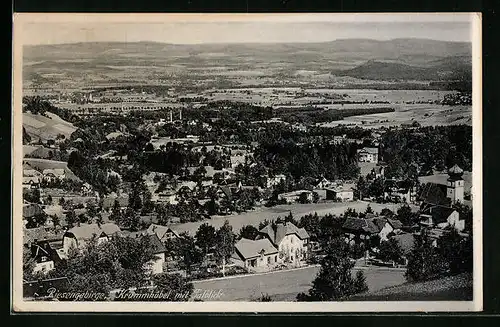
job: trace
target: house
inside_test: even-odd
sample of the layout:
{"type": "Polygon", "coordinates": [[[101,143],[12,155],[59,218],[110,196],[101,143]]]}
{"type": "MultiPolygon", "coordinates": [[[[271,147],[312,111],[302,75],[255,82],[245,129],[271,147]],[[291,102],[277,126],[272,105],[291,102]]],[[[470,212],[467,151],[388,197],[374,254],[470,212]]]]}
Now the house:
{"type": "Polygon", "coordinates": [[[376,235],[379,231],[378,227],[374,224],[372,220],[362,218],[348,217],[342,226],[342,230],[349,236],[349,239],[354,239],[363,240],[368,239],[372,236],[376,235]]]}
{"type": "Polygon", "coordinates": [[[342,186],[335,189],[331,189],[331,188],[326,189],[326,198],[327,200],[331,200],[343,202],[352,201],[354,200],[354,192],[352,188],[353,187],[346,186],[342,186]]]}
{"type": "Polygon", "coordinates": [[[262,228],[259,232],[257,239],[267,238],[279,251],[278,261],[281,262],[297,264],[307,259],[308,251],[309,235],[305,229],[296,227],[292,222],[288,222],[284,223],[276,223],[278,224],[271,223],[262,228]]]}
{"type": "Polygon", "coordinates": [[[61,168],[58,168],[54,169],[44,169],[42,172],[43,176],[43,180],[48,182],[52,182],[57,180],[61,180],[65,179],[65,170],[61,168]]]}
{"type": "Polygon", "coordinates": [[[336,185],[335,184],[335,183],[323,177],[323,178],[318,179],[315,183],[314,188],[317,189],[323,189],[330,188],[336,185]]]}
{"type": "Polygon", "coordinates": [[[366,220],[372,220],[373,223],[377,226],[378,230],[378,235],[380,239],[384,241],[389,239],[390,236],[397,234],[401,232],[402,223],[398,220],[394,219],[390,219],[383,217],[376,217],[374,218],[369,218],[366,220]]]}
{"type": "Polygon", "coordinates": [[[30,247],[31,253],[31,257],[35,260],[35,265],[33,269],[33,273],[41,272],[46,273],[56,268],[55,267],[61,260],[56,250],[52,248],[47,240],[42,241],[37,241],[32,243],[30,247]]]}
{"type": "Polygon", "coordinates": [[[263,178],[264,183],[263,183],[265,188],[271,188],[276,186],[282,182],[283,182],[286,180],[286,176],[282,174],[277,175],[272,177],[270,176],[262,176],[263,178]]]}
{"type": "Polygon", "coordinates": [[[345,134],[341,136],[337,135],[334,136],[333,139],[332,143],[335,144],[340,144],[346,141],[346,136],[345,134]]]}
{"type": "Polygon", "coordinates": [[[372,168],[371,172],[370,173],[370,177],[374,179],[379,178],[383,178],[385,174],[385,166],[379,165],[375,166],[377,167],[372,168]]]}
{"type": "Polygon", "coordinates": [[[453,165],[448,171],[448,177],[445,184],[437,183],[425,183],[417,199],[421,202],[422,209],[430,206],[441,205],[450,206],[459,202],[464,203],[464,184],[463,175],[464,171],[457,165],[453,165]]]}
{"type": "Polygon", "coordinates": [[[378,148],[366,147],[357,150],[358,157],[358,161],[361,162],[366,162],[377,163],[379,158],[379,152],[378,148]]]}
{"type": "Polygon", "coordinates": [[[42,181],[43,177],[43,174],[34,169],[24,169],[23,172],[23,187],[31,188],[35,188],[39,186],[42,181]]]}
{"type": "Polygon", "coordinates": [[[152,235],[153,234],[157,235],[159,239],[163,243],[174,239],[178,239],[180,237],[178,233],[169,227],[156,224],[151,224],[146,231],[146,234],[152,235]]]}
{"type": "Polygon", "coordinates": [[[350,240],[359,241],[370,239],[372,237],[378,235],[381,240],[387,240],[391,233],[399,232],[401,227],[402,227],[401,223],[395,220],[390,220],[386,218],[379,217],[367,218],[362,218],[348,217],[344,223],[342,228],[350,240]]]}
{"type": "Polygon", "coordinates": [[[81,224],[66,231],[63,236],[63,251],[67,256],[71,248],[80,249],[86,245],[86,243],[94,237],[97,237],[97,243],[100,244],[109,240],[111,236],[118,235],[121,231],[117,225],[113,223],[107,223],[102,225],[94,224],[81,224]]]}
{"type": "Polygon", "coordinates": [[[230,260],[235,264],[250,270],[269,270],[274,265],[278,264],[279,260],[279,250],[273,245],[269,239],[265,238],[253,240],[242,238],[235,245],[235,250],[230,260]]]}
{"type": "Polygon", "coordinates": [[[384,181],[384,199],[388,201],[400,202],[413,203],[416,199],[416,190],[413,182],[409,180],[397,180],[389,179],[384,181]]]}
{"type": "Polygon", "coordinates": [[[147,246],[151,251],[155,258],[146,263],[149,272],[154,275],[159,274],[164,272],[165,255],[167,250],[164,244],[160,240],[156,233],[152,233],[154,234],[150,234],[144,235],[139,237],[141,242],[146,242],[147,246]]]}
{"type": "Polygon", "coordinates": [[[458,211],[448,206],[444,206],[436,205],[437,206],[428,207],[423,211],[421,212],[420,219],[420,225],[427,227],[436,227],[442,229],[449,227],[453,227],[460,232],[464,230],[465,226],[465,220],[460,218],[458,211]]]}
{"type": "Polygon", "coordinates": [[[278,194],[278,200],[282,201],[286,201],[287,204],[297,203],[302,195],[304,198],[304,193],[306,198],[308,202],[312,202],[313,198],[312,192],[307,190],[299,190],[295,191],[278,194]]]}
{"type": "Polygon", "coordinates": [[[174,205],[178,203],[179,201],[178,196],[178,194],[175,190],[171,189],[166,189],[159,192],[153,192],[151,200],[154,202],[168,203],[174,205]]]}
{"type": "Polygon", "coordinates": [[[81,193],[84,195],[91,195],[93,190],[92,191],[92,186],[88,183],[85,182],[82,186],[81,189],[81,193]]]}
{"type": "Polygon", "coordinates": [[[40,241],[48,241],[52,248],[56,248],[56,243],[61,243],[61,239],[64,233],[62,228],[53,228],[42,226],[43,227],[29,228],[23,228],[23,242],[24,246],[30,249],[32,245],[40,241]]]}

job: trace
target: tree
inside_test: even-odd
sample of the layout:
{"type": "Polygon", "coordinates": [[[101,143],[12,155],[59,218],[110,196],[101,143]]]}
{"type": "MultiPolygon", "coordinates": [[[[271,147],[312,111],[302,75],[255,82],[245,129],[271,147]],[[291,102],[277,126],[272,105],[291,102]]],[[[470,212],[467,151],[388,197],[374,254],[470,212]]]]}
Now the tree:
{"type": "Polygon", "coordinates": [[[74,208],[66,213],[66,223],[68,226],[68,228],[72,228],[78,221],[78,219],[76,216],[74,208]]]}
{"type": "Polygon", "coordinates": [[[412,212],[411,208],[406,204],[402,206],[397,210],[397,217],[400,222],[405,226],[409,226],[413,225],[414,221],[414,215],[412,212]]]}
{"type": "Polygon", "coordinates": [[[242,238],[254,240],[259,234],[259,230],[252,225],[246,225],[241,228],[239,233],[239,237],[242,238]]]}
{"type": "Polygon", "coordinates": [[[195,235],[196,242],[195,243],[197,246],[203,250],[205,255],[212,249],[215,247],[216,243],[216,232],[215,228],[207,223],[203,223],[205,224],[200,225],[195,235]]]}
{"type": "Polygon", "coordinates": [[[356,293],[363,293],[368,291],[368,286],[366,282],[366,278],[364,275],[363,271],[359,271],[361,270],[357,271],[356,276],[354,283],[355,294],[356,293]]]}
{"type": "Polygon", "coordinates": [[[346,243],[342,239],[338,238],[327,247],[327,253],[321,263],[321,267],[319,272],[312,284],[312,288],[308,292],[308,294],[301,293],[297,295],[297,301],[335,301],[342,300],[367,288],[363,276],[353,279],[352,269],[354,265],[349,258],[349,249],[346,243]]]}
{"type": "Polygon", "coordinates": [[[439,240],[439,251],[441,255],[445,260],[447,265],[447,270],[449,274],[454,275],[464,272],[472,273],[473,265],[473,246],[472,237],[468,236],[461,236],[455,228],[450,228],[439,240]]]}
{"type": "Polygon", "coordinates": [[[31,250],[25,247],[23,247],[23,280],[28,281],[34,280],[33,279],[33,271],[35,267],[35,261],[31,254],[31,250]]]}
{"type": "Polygon", "coordinates": [[[179,274],[159,274],[152,277],[153,284],[156,290],[162,293],[167,295],[167,298],[162,298],[162,300],[171,301],[188,301],[193,292],[194,288],[193,284],[189,282],[187,278],[183,277],[179,274]]]}
{"type": "Polygon", "coordinates": [[[146,263],[154,258],[150,248],[145,242],[134,238],[116,237],[111,238],[109,241],[98,244],[96,235],[90,240],[89,240],[85,247],[79,251],[75,249],[71,250],[66,263],[60,269],[60,273],[68,278],[69,282],[69,287],[68,291],[79,292],[91,292],[109,294],[110,290],[118,288],[140,287],[146,284],[147,281],[145,277],[146,269],[146,263]]]}
{"type": "Polygon", "coordinates": [[[216,240],[216,245],[215,252],[218,262],[222,262],[222,267],[223,265],[222,272],[225,276],[225,267],[226,261],[230,258],[234,251],[235,237],[231,226],[227,220],[225,220],[224,225],[220,227],[217,231],[216,240]]]}
{"type": "Polygon", "coordinates": [[[196,247],[194,238],[190,236],[187,232],[184,232],[179,235],[180,237],[174,241],[173,252],[182,257],[182,266],[186,271],[187,275],[191,275],[191,270],[193,265],[201,262],[203,258],[203,255],[200,250],[196,247]]]}
{"type": "Polygon", "coordinates": [[[265,227],[270,223],[270,221],[266,219],[265,219],[259,223],[259,225],[258,229],[260,230],[265,227]]]}
{"type": "Polygon", "coordinates": [[[319,202],[319,198],[320,198],[318,193],[315,191],[312,193],[313,197],[313,203],[317,203],[319,202]]]}
{"type": "Polygon", "coordinates": [[[446,268],[446,263],[444,259],[437,249],[433,244],[432,240],[428,235],[425,229],[419,236],[415,236],[415,241],[412,249],[409,255],[407,269],[405,276],[409,281],[422,281],[432,279],[442,275],[446,268]]]}
{"type": "Polygon", "coordinates": [[[383,216],[388,217],[392,217],[394,214],[392,210],[391,212],[391,210],[387,208],[383,208],[380,213],[383,216]]]}
{"type": "Polygon", "coordinates": [[[317,240],[320,233],[320,221],[319,217],[317,213],[313,213],[315,214],[305,215],[301,217],[299,223],[298,221],[297,227],[302,228],[303,228],[309,233],[311,240],[317,240]]]}
{"type": "Polygon", "coordinates": [[[373,214],[374,212],[369,203],[365,211],[365,214],[373,214]]]}
{"type": "Polygon", "coordinates": [[[297,201],[298,202],[302,204],[305,204],[310,203],[309,197],[307,192],[302,192],[299,197],[297,201]]]}
{"type": "Polygon", "coordinates": [[[403,252],[397,241],[393,238],[390,239],[385,241],[380,242],[379,249],[378,257],[382,260],[385,261],[391,261],[397,263],[401,261],[403,254],[403,252]]]}
{"type": "Polygon", "coordinates": [[[110,220],[117,221],[115,222],[121,221],[122,216],[121,207],[119,202],[118,199],[115,199],[111,214],[110,217],[109,215],[110,220]]]}
{"type": "Polygon", "coordinates": [[[37,204],[41,203],[40,198],[40,191],[37,189],[33,189],[23,194],[23,198],[28,202],[37,204]]]}

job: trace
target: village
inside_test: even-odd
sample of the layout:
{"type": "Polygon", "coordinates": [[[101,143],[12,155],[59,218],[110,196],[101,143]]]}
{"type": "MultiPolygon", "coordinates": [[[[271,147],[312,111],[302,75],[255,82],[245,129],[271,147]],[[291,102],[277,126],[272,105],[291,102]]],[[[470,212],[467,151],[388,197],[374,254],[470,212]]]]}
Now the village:
{"type": "MultiPolygon", "coordinates": [[[[344,147],[352,161],[335,167],[345,172],[312,175],[308,172],[263,165],[266,159],[261,141],[239,142],[234,135],[218,140],[210,139],[210,133],[233,128],[230,122],[205,117],[193,118],[192,111],[170,109],[155,117],[139,117],[142,125],[135,130],[120,121],[121,115],[98,117],[102,129],[93,124],[83,112],[73,119],[101,136],[103,141],[95,147],[91,134],[77,131],[52,138],[32,138],[24,143],[23,176],[23,207],[25,262],[30,271],[25,272],[25,298],[35,298],[54,285],[71,283],[63,274],[73,257],[93,244],[97,247],[117,239],[130,239],[141,244],[150,256],[143,266],[145,281],[160,275],[178,274],[190,282],[239,275],[243,276],[267,272],[278,272],[317,265],[325,255],[325,249],[334,237],[341,237],[349,248],[349,258],[355,266],[367,269],[405,269],[416,238],[425,232],[437,247],[441,237],[455,230],[461,239],[472,238],[470,174],[455,163],[428,176],[387,175],[386,171],[395,168],[381,156],[384,134],[395,130],[383,128],[360,132],[344,129],[322,142],[328,147],[344,147]],[[138,141],[144,131],[149,132],[144,140],[138,141]]],[[[263,123],[254,119],[250,133],[279,129],[285,129],[304,136],[295,146],[300,150],[316,139],[313,126],[298,128],[282,122],[263,123]]],[[[417,125],[395,129],[419,133],[417,125]]],[[[279,158],[274,155],[268,165],[276,164],[279,158]]]]}

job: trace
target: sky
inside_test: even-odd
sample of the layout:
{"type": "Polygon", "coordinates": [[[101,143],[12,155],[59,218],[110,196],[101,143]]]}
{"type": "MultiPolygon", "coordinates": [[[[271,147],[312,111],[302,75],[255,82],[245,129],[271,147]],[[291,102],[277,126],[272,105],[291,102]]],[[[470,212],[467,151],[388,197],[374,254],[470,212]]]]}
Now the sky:
{"type": "Polygon", "coordinates": [[[450,41],[471,41],[472,14],[272,14],[255,14],[179,14],[175,15],[141,14],[110,15],[98,14],[91,15],[73,14],[47,14],[41,15],[28,14],[14,18],[14,29],[19,28],[24,45],[87,42],[129,42],[148,41],[178,44],[224,43],[275,43],[298,42],[325,42],[338,39],[355,38],[365,38],[383,40],[398,38],[423,38],[450,41]]]}

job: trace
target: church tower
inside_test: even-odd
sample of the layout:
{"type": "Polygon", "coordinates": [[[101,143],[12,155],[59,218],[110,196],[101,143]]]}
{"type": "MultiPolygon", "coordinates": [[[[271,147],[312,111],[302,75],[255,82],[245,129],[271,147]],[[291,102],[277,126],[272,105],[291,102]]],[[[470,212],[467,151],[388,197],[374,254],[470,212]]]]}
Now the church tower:
{"type": "Polygon", "coordinates": [[[456,164],[447,171],[449,176],[447,180],[447,198],[450,199],[452,205],[458,202],[463,202],[464,198],[464,181],[462,177],[464,171],[456,164]]]}

